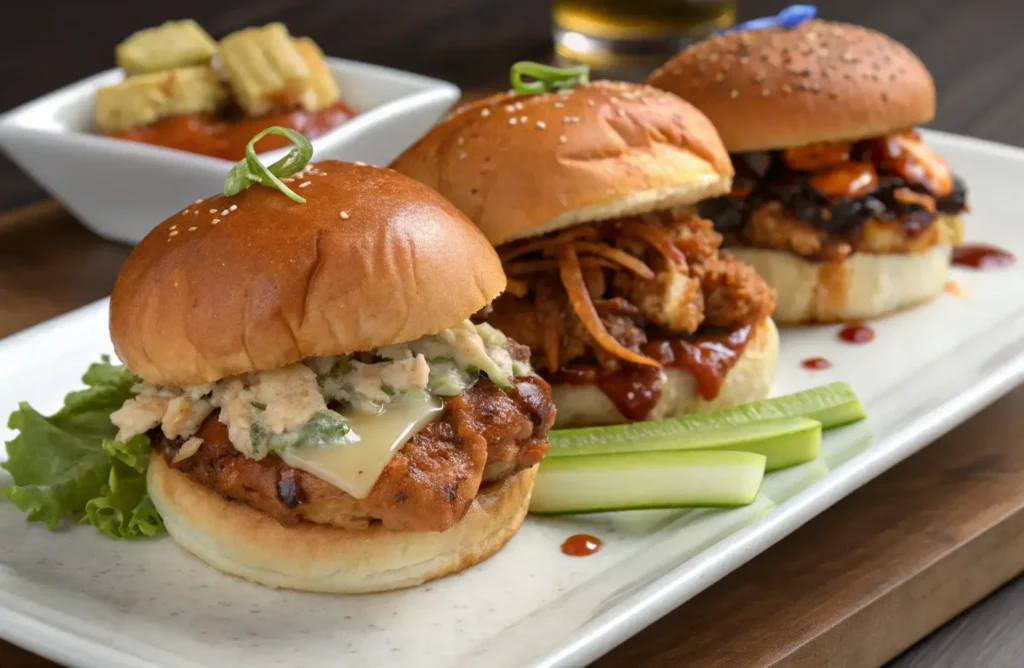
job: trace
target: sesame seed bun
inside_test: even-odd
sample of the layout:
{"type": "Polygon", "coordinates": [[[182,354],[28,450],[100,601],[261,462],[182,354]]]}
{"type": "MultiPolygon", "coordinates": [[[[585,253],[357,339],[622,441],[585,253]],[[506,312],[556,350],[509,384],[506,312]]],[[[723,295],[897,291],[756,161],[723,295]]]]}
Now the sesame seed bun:
{"type": "Polygon", "coordinates": [[[256,185],[233,197],[218,195],[195,203],[157,226],[131,253],[115,283],[110,306],[110,333],[117,355],[133,373],[156,385],[184,385],[208,382],[228,376],[280,367],[311,356],[344,354],[407,341],[451,327],[481,309],[504,289],[506,282],[499,259],[489,243],[457,209],[432,190],[391,170],[326,160],[288,185],[307,200],[305,204],[294,202],[275,189],[256,185]]]}
{"type": "Polygon", "coordinates": [[[286,527],[269,516],[239,502],[231,501],[167,465],[160,456],[151,457],[147,478],[149,493],[171,536],[180,546],[219,570],[266,586],[329,593],[370,593],[410,587],[469,568],[497,552],[515,535],[527,513],[537,466],[495,483],[483,487],[463,519],[445,532],[391,532],[376,524],[363,531],[350,531],[309,522],[286,527]]]}
{"type": "Polygon", "coordinates": [[[494,245],[580,224],[686,205],[729,191],[733,168],[717,132],[705,116],[679,97],[642,85],[599,81],[564,91],[533,96],[504,93],[461,107],[395,161],[393,168],[439,191],[475,222],[494,245]]]}
{"type": "Polygon", "coordinates": [[[648,84],[682,96],[711,118],[730,153],[795,147],[817,142],[858,139],[888,134],[930,121],[935,114],[935,90],[933,80],[922,62],[905,46],[876,31],[848,24],[811,20],[791,29],[776,28],[735,32],[717,36],[687,48],[651,75],[648,84]]]}
{"type": "MultiPolygon", "coordinates": [[[[652,420],[675,417],[691,413],[715,410],[763,399],[769,395],[775,375],[779,351],[779,333],[771,317],[754,324],[749,340],[740,357],[729,371],[719,392],[713,399],[707,400],[699,393],[696,378],[686,369],[670,368],[664,370],[661,397],[646,418],[652,420]]],[[[555,428],[564,428],[618,424],[629,422],[617,409],[614,404],[596,384],[552,384],[552,396],[558,408],[555,428]]]]}

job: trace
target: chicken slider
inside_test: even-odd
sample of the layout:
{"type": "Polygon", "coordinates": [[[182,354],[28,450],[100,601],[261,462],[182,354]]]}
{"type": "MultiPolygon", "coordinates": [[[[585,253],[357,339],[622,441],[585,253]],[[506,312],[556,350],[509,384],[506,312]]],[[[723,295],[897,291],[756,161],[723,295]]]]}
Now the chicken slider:
{"type": "Polygon", "coordinates": [[[516,86],[520,91],[491,96],[457,110],[394,163],[393,168],[435,188],[471,218],[497,248],[509,280],[508,290],[478,317],[530,347],[535,369],[553,384],[559,426],[606,424],[663,417],[741,403],[766,396],[773,378],[778,347],[777,332],[770,318],[776,295],[752,269],[719,249],[722,238],[693,208],[697,202],[729,191],[733,169],[714,127],[699,111],[674,95],[646,86],[614,82],[566,82],[564,71],[526,63],[538,77],[550,76],[546,93],[543,80],[516,86]]]}
{"type": "Polygon", "coordinates": [[[732,253],[750,263],[779,291],[776,319],[783,323],[872,318],[927,300],[943,292],[952,250],[962,239],[961,212],[965,211],[965,187],[938,154],[926,145],[913,127],[931,120],[935,112],[935,88],[928,70],[911,51],[881,33],[852,25],[810,19],[795,26],[736,31],[715,37],[688,48],[649,77],[649,84],[685,97],[708,116],[720,132],[737,170],[731,193],[703,204],[700,211],[712,220],[732,253]]]}
{"type": "Polygon", "coordinates": [[[146,432],[155,448],[148,473],[149,492],[173,539],[215,568],[270,586],[329,592],[370,592],[406,587],[467,568],[497,551],[516,533],[526,513],[537,465],[544,455],[554,411],[548,384],[530,371],[528,350],[489,325],[469,320],[506,288],[501,261],[481,233],[456,209],[435,192],[389,169],[331,161],[307,165],[296,173],[294,161],[272,175],[251,156],[232,171],[241,192],[199,200],[156,227],[131,254],[117,280],[111,300],[110,331],[117,355],[138,378],[132,397],[112,417],[122,441],[146,432]]]}

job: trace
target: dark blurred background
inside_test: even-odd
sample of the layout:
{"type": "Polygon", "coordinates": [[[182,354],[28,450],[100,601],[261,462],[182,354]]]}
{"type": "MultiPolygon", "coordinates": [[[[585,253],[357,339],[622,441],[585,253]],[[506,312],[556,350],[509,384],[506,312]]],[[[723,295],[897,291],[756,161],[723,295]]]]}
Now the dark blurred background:
{"type": "MultiPolygon", "coordinates": [[[[546,59],[552,52],[550,0],[222,0],[179,0],[173,3],[108,0],[97,2],[70,0],[3,1],[0,59],[0,111],[5,111],[42,94],[113,65],[113,47],[131,32],[173,18],[196,18],[215,38],[244,26],[280,20],[286,23],[293,34],[313,37],[329,55],[376,63],[448,79],[469,91],[506,86],[508,66],[517,59],[546,59]]],[[[817,3],[820,17],[860,23],[886,32],[914,49],[932,71],[940,94],[936,127],[1024,145],[1024,32],[1024,0],[829,0],[817,3]]],[[[0,157],[0,207],[7,209],[45,197],[43,192],[7,160],[0,157]]],[[[791,3],[780,0],[739,0],[739,20],[772,14],[791,3]]]]}

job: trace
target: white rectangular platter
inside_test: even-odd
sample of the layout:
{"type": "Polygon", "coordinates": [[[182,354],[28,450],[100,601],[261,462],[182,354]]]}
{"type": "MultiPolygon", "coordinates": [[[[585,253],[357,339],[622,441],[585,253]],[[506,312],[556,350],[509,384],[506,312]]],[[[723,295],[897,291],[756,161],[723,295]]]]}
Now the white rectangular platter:
{"type": "MultiPolygon", "coordinates": [[[[164,539],[138,542],[113,541],[86,526],[53,533],[26,521],[13,505],[0,502],[0,636],[71,666],[375,666],[575,666],[593,659],[752,558],[821,511],[1005,393],[1024,378],[1024,262],[1011,267],[990,271],[953,270],[964,295],[947,294],[926,306],[873,323],[877,339],[866,345],[843,344],[832,326],[784,330],[776,395],[840,379],[850,382],[868,407],[869,421],[827,434],[820,460],[768,476],[760,497],[752,506],[736,510],[650,511],[555,519],[529,518],[516,538],[496,556],[469,571],[413,590],[383,595],[342,597],[267,590],[215,572],[164,539]],[[583,531],[602,537],[604,549],[588,558],[563,557],[558,548],[566,536],[583,531]],[[835,364],[829,372],[803,371],[800,360],[821,355],[835,364]]],[[[110,350],[106,323],[107,303],[100,302],[0,342],[0,414],[6,415],[23,399],[47,413],[57,409],[65,392],[76,388],[87,364],[110,350]]],[[[967,240],[992,243],[1024,257],[1024,223],[1017,198],[1024,179],[1024,151],[930,131],[926,137],[970,186],[967,240]]],[[[10,479],[0,472],[0,487],[10,479]]]]}

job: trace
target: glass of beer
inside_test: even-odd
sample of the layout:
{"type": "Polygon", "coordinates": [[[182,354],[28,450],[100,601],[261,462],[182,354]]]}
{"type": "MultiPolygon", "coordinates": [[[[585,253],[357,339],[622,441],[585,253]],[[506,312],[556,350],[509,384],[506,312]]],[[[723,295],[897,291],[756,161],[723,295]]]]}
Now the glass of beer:
{"type": "Polygon", "coordinates": [[[613,73],[620,76],[633,72],[638,76],[666,60],[688,44],[706,37],[717,30],[734,25],[736,14],[736,0],[553,0],[553,26],[556,51],[561,61],[586,64],[598,72],[613,73]]]}

